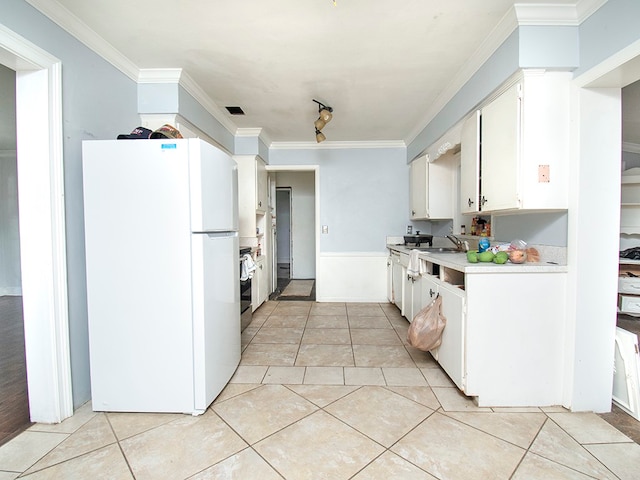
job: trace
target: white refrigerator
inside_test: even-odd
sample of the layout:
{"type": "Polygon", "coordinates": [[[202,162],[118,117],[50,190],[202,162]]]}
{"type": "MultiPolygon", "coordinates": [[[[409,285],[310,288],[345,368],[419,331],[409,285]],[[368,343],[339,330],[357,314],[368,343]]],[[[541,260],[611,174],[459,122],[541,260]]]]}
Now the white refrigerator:
{"type": "Polygon", "coordinates": [[[203,413],[231,378],[241,359],[237,164],[225,152],[199,139],[136,140],[85,141],[82,145],[87,290],[92,406],[95,411],[203,413]]]}

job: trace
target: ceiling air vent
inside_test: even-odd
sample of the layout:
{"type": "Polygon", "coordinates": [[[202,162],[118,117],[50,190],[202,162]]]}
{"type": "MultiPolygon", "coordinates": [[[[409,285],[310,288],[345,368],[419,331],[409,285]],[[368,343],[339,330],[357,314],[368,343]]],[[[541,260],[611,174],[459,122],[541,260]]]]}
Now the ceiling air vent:
{"type": "Polygon", "coordinates": [[[237,106],[227,106],[225,107],[231,115],[243,115],[245,114],[241,107],[237,106]]]}

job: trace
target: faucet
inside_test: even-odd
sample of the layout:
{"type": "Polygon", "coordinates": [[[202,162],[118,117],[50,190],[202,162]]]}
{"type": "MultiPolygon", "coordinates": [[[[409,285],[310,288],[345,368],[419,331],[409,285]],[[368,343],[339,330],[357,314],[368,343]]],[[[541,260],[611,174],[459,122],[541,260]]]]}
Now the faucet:
{"type": "Polygon", "coordinates": [[[464,243],[459,239],[455,236],[451,234],[444,236],[449,240],[456,245],[457,249],[461,251],[466,251],[466,247],[464,243]]]}

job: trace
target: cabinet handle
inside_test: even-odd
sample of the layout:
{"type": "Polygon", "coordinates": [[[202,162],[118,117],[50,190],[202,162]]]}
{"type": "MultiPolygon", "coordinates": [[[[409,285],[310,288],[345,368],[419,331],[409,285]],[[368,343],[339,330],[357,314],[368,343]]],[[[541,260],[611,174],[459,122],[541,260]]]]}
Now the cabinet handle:
{"type": "Polygon", "coordinates": [[[434,291],[433,291],[430,287],[429,293],[431,298],[432,297],[437,293],[434,291]]]}
{"type": "Polygon", "coordinates": [[[413,209],[411,212],[412,217],[413,216],[415,216],[415,212],[413,209]]]}
{"type": "Polygon", "coordinates": [[[261,200],[258,204],[260,208],[262,205],[261,200]]]}
{"type": "Polygon", "coordinates": [[[468,198],[468,206],[471,207],[475,202],[470,199],[472,198],[468,198]]]}
{"type": "Polygon", "coordinates": [[[487,200],[483,195],[481,198],[481,206],[484,206],[487,201],[487,200]]]}

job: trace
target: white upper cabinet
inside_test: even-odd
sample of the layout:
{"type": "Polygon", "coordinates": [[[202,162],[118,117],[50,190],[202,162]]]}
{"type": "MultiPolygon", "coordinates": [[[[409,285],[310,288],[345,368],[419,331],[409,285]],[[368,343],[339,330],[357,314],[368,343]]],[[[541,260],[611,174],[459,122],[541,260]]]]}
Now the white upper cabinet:
{"type": "Polygon", "coordinates": [[[462,136],[461,177],[461,213],[487,212],[492,213],[520,211],[563,210],[568,207],[568,201],[566,184],[567,179],[569,148],[570,72],[551,72],[524,70],[503,87],[497,96],[481,108],[479,119],[477,111],[464,123],[462,136]]]}
{"type": "Polygon", "coordinates": [[[256,211],[262,213],[266,212],[268,205],[268,173],[266,170],[266,164],[260,157],[256,157],[256,190],[257,194],[256,201],[256,211]]]}
{"type": "Polygon", "coordinates": [[[464,121],[461,134],[461,162],[460,185],[460,203],[461,213],[475,213],[479,211],[480,163],[480,111],[476,110],[468,119],[464,121]]]}
{"type": "Polygon", "coordinates": [[[521,92],[522,84],[518,83],[510,88],[488,105],[482,109],[481,150],[482,169],[481,174],[480,210],[487,211],[520,208],[518,164],[520,159],[519,152],[519,146],[521,126],[521,92]]]}
{"type": "Polygon", "coordinates": [[[429,162],[428,155],[423,155],[412,162],[410,166],[410,186],[411,220],[430,219],[448,219],[453,218],[454,211],[455,173],[455,168],[450,156],[444,156],[434,162],[429,162]]]}
{"type": "Polygon", "coordinates": [[[259,238],[265,234],[265,216],[268,206],[268,174],[265,163],[259,156],[251,155],[235,155],[234,159],[238,165],[239,203],[239,233],[242,245],[257,246],[259,238]]]}

